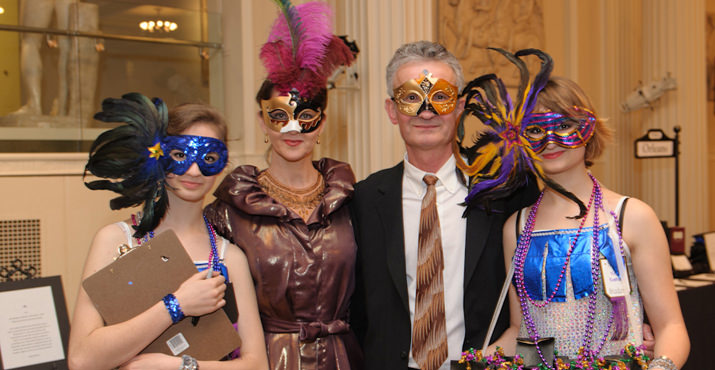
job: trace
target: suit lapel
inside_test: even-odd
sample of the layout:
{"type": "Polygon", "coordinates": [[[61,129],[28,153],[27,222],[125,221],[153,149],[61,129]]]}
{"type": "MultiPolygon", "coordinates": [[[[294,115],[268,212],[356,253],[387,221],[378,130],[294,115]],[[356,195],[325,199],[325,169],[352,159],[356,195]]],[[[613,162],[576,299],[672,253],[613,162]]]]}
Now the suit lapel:
{"type": "Polygon", "coordinates": [[[383,226],[383,235],[385,239],[387,266],[393,283],[403,303],[405,310],[409,311],[406,276],[404,237],[404,230],[402,209],[402,191],[403,163],[401,163],[389,170],[386,180],[378,186],[377,190],[379,193],[376,204],[377,214],[380,219],[383,226]]]}
{"type": "MultiPolygon", "coordinates": [[[[488,216],[484,210],[476,209],[476,207],[471,207],[467,212],[467,229],[465,241],[465,272],[463,286],[467,290],[467,285],[474,273],[480,257],[486,246],[486,242],[489,234],[493,218],[488,216]]],[[[497,231],[501,234],[501,230],[497,231]]]]}

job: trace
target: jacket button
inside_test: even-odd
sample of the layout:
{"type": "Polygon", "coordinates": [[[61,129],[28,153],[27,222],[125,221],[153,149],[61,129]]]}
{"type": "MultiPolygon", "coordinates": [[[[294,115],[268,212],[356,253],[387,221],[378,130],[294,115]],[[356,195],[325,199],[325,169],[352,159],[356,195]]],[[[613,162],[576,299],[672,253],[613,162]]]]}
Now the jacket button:
{"type": "Polygon", "coordinates": [[[408,354],[407,351],[401,351],[400,356],[401,359],[406,359],[408,358],[408,354]]]}

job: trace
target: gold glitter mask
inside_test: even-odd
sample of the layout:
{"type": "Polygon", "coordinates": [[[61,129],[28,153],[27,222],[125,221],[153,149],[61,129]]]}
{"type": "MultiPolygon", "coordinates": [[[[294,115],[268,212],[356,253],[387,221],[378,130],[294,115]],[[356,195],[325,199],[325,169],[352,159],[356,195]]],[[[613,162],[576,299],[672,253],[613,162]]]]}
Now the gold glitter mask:
{"type": "Polygon", "coordinates": [[[432,74],[425,69],[417,79],[409,80],[393,90],[394,100],[397,105],[399,111],[404,114],[410,116],[417,116],[423,111],[428,110],[439,115],[444,115],[453,112],[456,106],[459,92],[457,87],[453,85],[444,79],[432,77],[432,74]]]}
{"type": "Polygon", "coordinates": [[[267,127],[274,131],[282,133],[293,131],[300,133],[308,133],[317,129],[322,121],[322,112],[320,106],[309,101],[303,102],[292,94],[272,97],[271,99],[261,101],[261,107],[264,121],[267,127]]]}

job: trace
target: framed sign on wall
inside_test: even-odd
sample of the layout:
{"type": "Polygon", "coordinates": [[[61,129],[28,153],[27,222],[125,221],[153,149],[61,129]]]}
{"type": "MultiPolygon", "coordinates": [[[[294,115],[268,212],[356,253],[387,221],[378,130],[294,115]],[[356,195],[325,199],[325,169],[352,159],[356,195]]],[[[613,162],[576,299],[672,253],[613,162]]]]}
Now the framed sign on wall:
{"type": "Polygon", "coordinates": [[[15,369],[20,370],[61,369],[67,369],[67,349],[70,329],[65,299],[60,276],[49,277],[29,279],[0,283],[0,322],[0,369],[7,370],[15,369]]]}

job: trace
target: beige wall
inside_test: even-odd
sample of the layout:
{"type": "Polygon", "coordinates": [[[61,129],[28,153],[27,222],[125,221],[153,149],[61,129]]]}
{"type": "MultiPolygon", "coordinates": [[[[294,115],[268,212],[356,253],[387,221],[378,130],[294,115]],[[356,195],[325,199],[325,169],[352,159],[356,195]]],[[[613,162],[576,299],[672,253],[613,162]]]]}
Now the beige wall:
{"type": "MultiPolygon", "coordinates": [[[[715,143],[715,101],[708,101],[706,110],[707,120],[707,142],[709,143],[707,151],[707,159],[709,172],[708,175],[708,184],[711,189],[715,187],[713,184],[715,184],[715,145],[712,144],[715,143]]],[[[715,231],[715,194],[709,198],[708,209],[711,211],[709,227],[708,231],[715,231]]],[[[706,12],[715,14],[715,0],[706,0],[706,12]]],[[[710,52],[715,54],[715,49],[710,52]]]]}
{"type": "MultiPolygon", "coordinates": [[[[61,275],[69,312],[72,313],[86,254],[95,232],[101,226],[124,219],[130,213],[126,210],[113,212],[109,210],[108,203],[113,196],[108,192],[91,191],[84,186],[81,174],[81,165],[74,169],[58,171],[57,175],[43,176],[38,174],[52,172],[63,165],[54,166],[53,159],[40,159],[51,166],[33,169],[33,163],[26,161],[19,161],[22,171],[12,170],[15,175],[0,177],[0,194],[2,194],[2,207],[0,207],[0,220],[40,219],[41,263],[40,270],[42,276],[61,275]]],[[[62,163],[79,163],[75,155],[63,155],[62,163]]],[[[87,156],[82,154],[82,160],[87,156]]]]}

